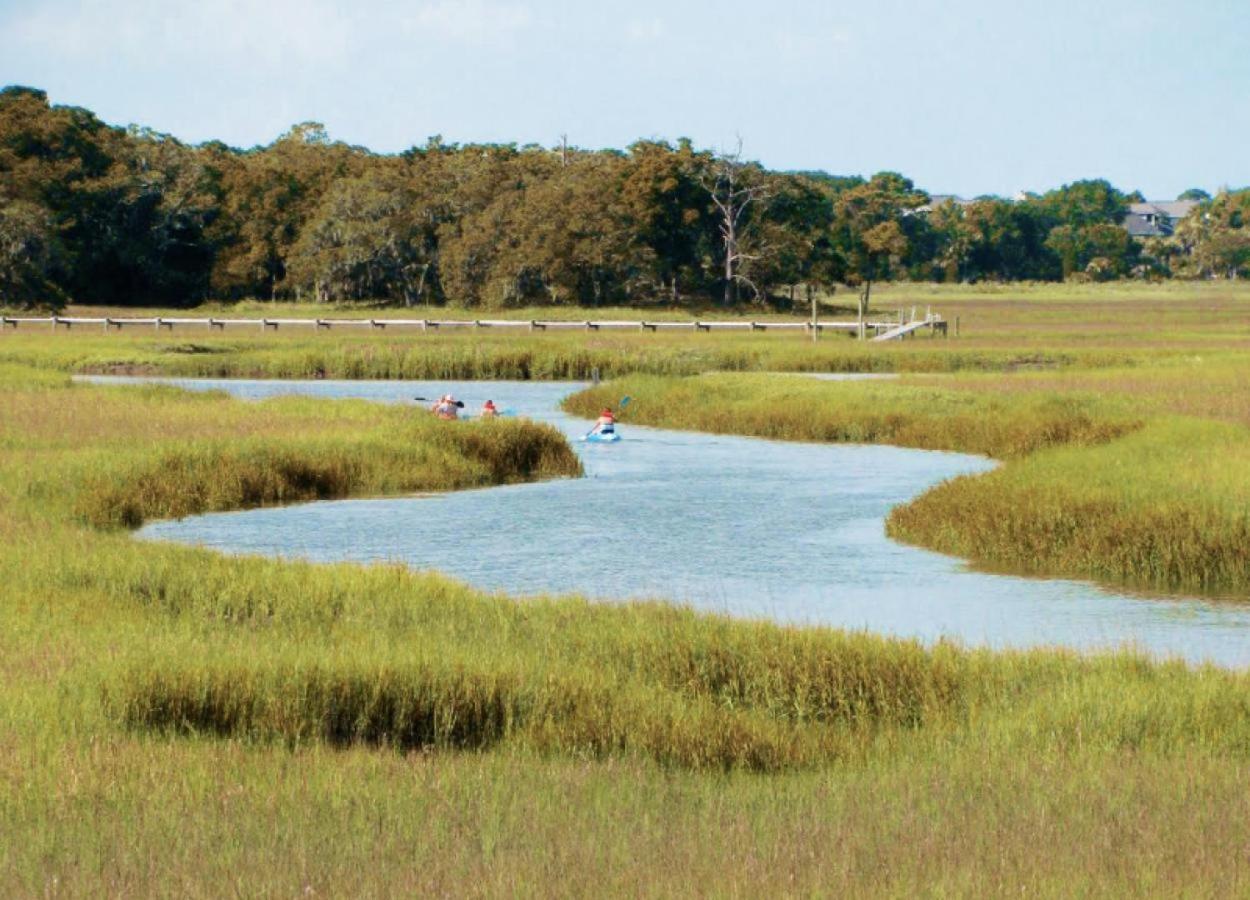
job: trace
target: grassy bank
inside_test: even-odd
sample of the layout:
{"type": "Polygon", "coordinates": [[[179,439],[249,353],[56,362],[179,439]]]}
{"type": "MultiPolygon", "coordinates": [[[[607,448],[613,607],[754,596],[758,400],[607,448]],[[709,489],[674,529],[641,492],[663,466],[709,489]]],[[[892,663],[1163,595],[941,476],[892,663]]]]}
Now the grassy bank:
{"type": "Polygon", "coordinates": [[[623,419],[647,425],[786,440],[892,444],[906,447],[979,453],[999,458],[1023,456],[1043,447],[1072,443],[1098,444],[1136,429],[1141,423],[1130,407],[1093,397],[1060,397],[1043,393],[1010,397],[930,386],[908,386],[892,380],[829,382],[795,376],[716,374],[683,379],[635,376],[574,394],[563,403],[567,410],[591,418],[605,405],[615,406],[624,394],[632,397],[623,419]]]}
{"type": "Polygon", "coordinates": [[[1216,593],[1243,600],[1250,591],[1250,469],[1250,432],[1243,426],[1184,419],[1155,420],[1137,434],[1096,448],[1068,448],[1042,453],[979,478],[962,478],[943,484],[891,514],[887,531],[899,538],[996,566],[1024,572],[1073,574],[1105,581],[1173,590],[1216,593]]]}
{"type": "Polygon", "coordinates": [[[1052,575],[1074,575],[1117,584],[1246,596],[1250,589],[1250,458],[1250,420],[1242,421],[1250,393],[1237,365],[1219,360],[1205,365],[1191,361],[1164,370],[879,382],[826,383],[773,376],[712,375],[691,379],[630,378],[576,395],[566,402],[569,409],[586,415],[626,393],[632,396],[626,419],[646,424],[785,439],[863,442],[979,453],[1009,461],[995,472],[948,481],[891,513],[886,527],[892,536],[996,568],[1052,575]],[[1224,422],[1177,415],[1219,406],[1224,422]],[[1141,381],[1156,385],[1152,392],[1134,389],[1141,381]],[[1075,388],[1089,380],[1102,389],[1075,388]]]}
{"type": "Polygon", "coordinates": [[[1059,346],[1039,349],[979,348],[959,342],[925,338],[887,345],[863,344],[844,337],[829,337],[816,345],[795,334],[585,333],[388,335],[282,333],[225,335],[128,333],[110,334],[11,332],[0,337],[0,362],[86,373],[158,374],[195,377],[231,377],[456,380],[485,379],[532,380],[588,380],[596,369],[604,379],[634,373],[689,375],[710,371],[891,372],[1007,371],[1026,368],[1125,366],[1145,361],[1143,353],[1109,346],[1072,349],[1059,346]]]}
{"type": "MultiPolygon", "coordinates": [[[[1152,894],[1241,895],[1250,885],[1250,674],[1147,661],[1126,652],[1087,657],[1056,650],[1004,653],[732,620],[657,603],[595,604],[573,598],[510,599],[393,566],[309,565],[134,542],[124,529],[148,517],[314,497],[463,487],[574,473],[577,463],[550,429],[521,422],[439,424],[408,410],[298,398],[247,404],[218,395],[70,384],[59,356],[39,371],[0,363],[0,834],[0,890],[7,894],[578,894],[1152,894]]],[[[1136,440],[1145,469],[1163,444],[1215,440],[1167,417],[1168,390],[1146,405],[1108,391],[995,388],[999,375],[943,384],[822,384],[798,378],[723,375],[692,380],[635,377],[575,403],[633,394],[629,417],[705,415],[698,427],[731,432],[747,419],[783,438],[874,440],[983,451],[1012,461],[992,477],[1068,454],[1097,454],[1136,440]]],[[[1053,376],[1131,378],[1137,368],[1053,376]]],[[[1220,482],[1211,472],[1210,498],[1237,482],[1220,482]]],[[[1227,447],[1235,448],[1239,425],[1227,421],[1227,447]]]]}
{"type": "MultiPolygon", "coordinates": [[[[212,333],[190,329],[158,333],[143,329],[106,335],[94,330],[8,330],[0,333],[0,361],[78,372],[113,372],[214,377],[588,380],[596,369],[604,379],[637,373],[680,376],[719,371],[1005,373],[1042,369],[1148,368],[1163,360],[1180,360],[1196,355],[1235,355],[1250,345],[1250,287],[1224,283],[1117,286],[1023,285],[985,286],[889,285],[877,291],[881,309],[892,316],[898,308],[933,308],[960,325],[960,337],[946,340],[924,337],[882,345],[860,343],[832,333],[815,344],[799,333],[522,333],[383,333],[283,331],[262,334],[249,330],[212,333]]],[[[348,309],[254,303],[194,310],[195,315],[296,316],[453,315],[455,311],[348,309]]],[[[689,318],[685,310],[614,309],[595,312],[602,318],[689,318]]],[[[517,318],[584,318],[589,312],[578,309],[513,310],[517,318]]],[[[831,305],[825,315],[849,319],[847,310],[831,305]]],[[[728,314],[773,319],[756,310],[728,314]]],[[[128,312],[81,309],[83,313],[128,312]]]]}

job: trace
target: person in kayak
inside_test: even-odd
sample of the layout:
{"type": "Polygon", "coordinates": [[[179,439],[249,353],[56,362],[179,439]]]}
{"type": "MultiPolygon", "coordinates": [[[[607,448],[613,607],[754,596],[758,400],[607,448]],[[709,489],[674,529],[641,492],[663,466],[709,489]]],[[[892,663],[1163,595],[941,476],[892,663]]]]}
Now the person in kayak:
{"type": "Polygon", "coordinates": [[[591,433],[605,435],[614,433],[615,418],[611,408],[605,407],[597,420],[594,428],[591,433]]]}
{"type": "Polygon", "coordinates": [[[452,394],[446,394],[439,399],[432,407],[432,412],[441,419],[448,420],[454,420],[458,418],[458,410],[463,407],[463,403],[456,400],[452,394]]]}
{"type": "Polygon", "coordinates": [[[495,405],[492,400],[486,400],[480,412],[480,417],[485,418],[497,417],[499,413],[495,405]]]}

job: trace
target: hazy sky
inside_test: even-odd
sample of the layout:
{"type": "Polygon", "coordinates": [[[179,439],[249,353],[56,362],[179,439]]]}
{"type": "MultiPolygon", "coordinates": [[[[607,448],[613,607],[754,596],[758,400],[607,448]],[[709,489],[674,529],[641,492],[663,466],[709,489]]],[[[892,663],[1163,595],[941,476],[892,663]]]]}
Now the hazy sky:
{"type": "Polygon", "coordinates": [[[492,0],[0,0],[0,82],[43,87],[54,103],[86,106],[113,124],[140,123],[194,142],[216,137],[239,147],[267,143],[296,121],[322,120],[334,138],[394,152],[441,133],[448,141],[556,142],[563,132],[580,147],[624,147],[638,137],[691,137],[699,146],[728,146],[740,135],[747,155],[775,168],[819,168],[840,174],[899,169],[929,191],[972,194],[1048,188],[1081,177],[1101,176],[1161,200],[1189,186],[1250,185],[1250,0],[778,0],[755,2],[492,0]]]}

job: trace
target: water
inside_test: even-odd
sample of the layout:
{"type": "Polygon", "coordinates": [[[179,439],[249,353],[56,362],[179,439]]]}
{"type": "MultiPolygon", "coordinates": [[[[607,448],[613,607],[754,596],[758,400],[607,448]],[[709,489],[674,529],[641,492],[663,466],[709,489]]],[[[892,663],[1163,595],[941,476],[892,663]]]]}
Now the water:
{"type": "MultiPolygon", "coordinates": [[[[970,645],[1010,646],[1063,645],[1087,650],[1128,644],[1157,655],[1240,666],[1250,665],[1250,608],[1191,599],[1143,598],[1073,581],[1024,578],[971,572],[959,560],[894,543],[882,533],[887,511],[944,479],[993,467],[981,457],[876,446],[800,444],[649,429],[625,423],[618,445],[576,444],[588,477],[421,497],[323,502],[150,523],[139,537],[206,545],[226,552],[277,555],[315,560],[398,561],[419,569],[438,569],[476,586],[517,595],[572,592],[606,600],[660,597],[708,610],[791,623],[822,624],[925,639],[953,638],[970,645]]],[[[589,425],[559,412],[558,401],[580,385],[524,382],[435,383],[169,380],[191,389],[222,389],[247,399],[293,393],[402,403],[451,391],[474,408],[488,398],[578,437],[589,425]]]]}

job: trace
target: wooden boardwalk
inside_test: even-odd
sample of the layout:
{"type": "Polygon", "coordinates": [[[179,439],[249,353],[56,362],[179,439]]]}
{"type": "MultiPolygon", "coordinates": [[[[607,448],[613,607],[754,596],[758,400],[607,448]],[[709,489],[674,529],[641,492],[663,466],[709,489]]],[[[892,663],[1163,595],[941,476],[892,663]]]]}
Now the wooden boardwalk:
{"type": "Polygon", "coordinates": [[[404,330],[426,333],[434,332],[493,329],[535,332],[574,331],[704,332],[723,331],[762,332],[792,331],[806,333],[842,332],[854,336],[861,332],[877,341],[906,337],[927,328],[933,333],[946,333],[946,322],[938,315],[927,313],[923,319],[905,320],[903,314],[896,320],[846,321],[822,321],[814,325],[809,321],[689,320],[608,320],[412,319],[396,318],[374,319],[166,317],[0,316],[0,329],[46,328],[53,331],[95,329],[106,332],[143,329],[155,330],[202,329],[209,331],[250,330],[264,332],[305,328],[316,332],[334,329],[355,329],[367,331],[404,330]]]}
{"type": "Polygon", "coordinates": [[[932,314],[927,314],[924,318],[898,324],[883,332],[877,334],[871,339],[875,342],[880,342],[905,338],[927,328],[932,329],[931,334],[940,333],[946,335],[946,322],[939,317],[935,318],[932,314]]]}

